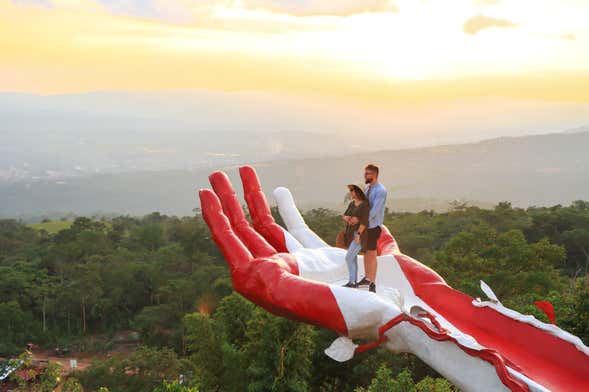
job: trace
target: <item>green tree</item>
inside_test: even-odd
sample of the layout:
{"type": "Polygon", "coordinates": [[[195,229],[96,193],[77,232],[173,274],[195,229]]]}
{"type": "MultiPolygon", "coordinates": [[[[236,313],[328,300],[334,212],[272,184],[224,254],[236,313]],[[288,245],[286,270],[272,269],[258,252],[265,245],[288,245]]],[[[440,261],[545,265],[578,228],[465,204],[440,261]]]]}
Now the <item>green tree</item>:
{"type": "Polygon", "coordinates": [[[218,390],[220,385],[223,370],[222,363],[222,354],[219,342],[216,337],[212,320],[208,316],[197,313],[191,313],[184,317],[183,322],[187,354],[197,370],[198,374],[198,378],[202,380],[202,385],[205,390],[218,390]]]}
{"type": "Polygon", "coordinates": [[[409,371],[405,369],[395,378],[394,378],[390,369],[384,364],[379,367],[379,368],[367,389],[359,388],[355,391],[376,392],[411,392],[415,389],[415,384],[409,371]]]}
{"type": "Polygon", "coordinates": [[[156,387],[153,391],[154,392],[199,392],[199,388],[196,386],[187,387],[182,385],[177,381],[170,383],[164,381],[164,383],[160,386],[156,387]]]}
{"type": "Polygon", "coordinates": [[[151,251],[155,251],[164,244],[165,240],[163,228],[161,224],[152,224],[141,226],[133,233],[133,237],[138,244],[144,249],[151,251]]]}
{"type": "Polygon", "coordinates": [[[416,384],[414,390],[416,392],[451,392],[458,391],[451,383],[444,379],[438,378],[426,377],[416,384]]]}
{"type": "Polygon", "coordinates": [[[61,389],[62,392],[84,392],[82,386],[79,381],[75,378],[71,377],[69,377],[62,386],[61,389]]]}
{"type": "Polygon", "coordinates": [[[424,378],[417,384],[414,381],[410,371],[406,368],[398,374],[396,378],[394,378],[391,371],[384,363],[379,368],[376,374],[368,388],[357,388],[356,392],[449,392],[458,391],[447,380],[439,378],[435,378],[428,376],[424,378]]]}
{"type": "Polygon", "coordinates": [[[249,321],[253,317],[256,306],[235,292],[234,293],[222,299],[213,314],[215,333],[222,352],[223,369],[222,378],[222,384],[225,390],[232,391],[237,391],[243,388],[244,382],[248,379],[247,372],[248,363],[246,357],[245,347],[247,340],[247,328],[249,321]]]}
{"type": "Polygon", "coordinates": [[[479,280],[483,280],[491,286],[500,298],[509,298],[513,296],[532,292],[541,295],[545,295],[551,290],[562,290],[564,282],[556,268],[563,263],[565,256],[565,248],[549,243],[546,239],[529,245],[520,229],[500,233],[485,224],[480,224],[454,236],[436,253],[433,268],[445,278],[449,284],[474,296],[480,293],[478,288],[479,280]]]}
{"type": "Polygon", "coordinates": [[[0,329],[2,332],[2,336],[0,340],[0,355],[12,355],[22,350],[27,340],[34,337],[36,326],[32,316],[29,312],[25,312],[15,300],[3,303],[0,303],[0,329]]]}
{"type": "Polygon", "coordinates": [[[96,390],[100,387],[106,387],[110,390],[124,392],[131,392],[150,391],[163,383],[161,382],[176,380],[186,367],[172,350],[165,348],[160,349],[141,346],[137,351],[127,358],[119,358],[115,357],[95,363],[84,371],[75,372],[72,376],[78,379],[85,389],[96,390]]]}
{"type": "Polygon", "coordinates": [[[222,299],[215,311],[213,317],[216,327],[220,334],[224,335],[225,340],[230,344],[237,346],[244,346],[246,339],[247,325],[249,320],[253,317],[256,308],[254,304],[247,300],[235,292],[230,295],[222,299]]]}
{"type": "Polygon", "coordinates": [[[87,330],[88,310],[98,303],[99,299],[103,293],[100,269],[100,265],[96,263],[89,264],[79,264],[72,267],[70,275],[70,281],[66,292],[74,298],[78,299],[80,308],[81,328],[84,334],[87,330]]]}
{"type": "Polygon", "coordinates": [[[576,294],[573,301],[573,309],[566,324],[571,327],[573,333],[581,338],[586,344],[589,343],[589,278],[579,279],[576,286],[576,294]]]}
{"type": "Polygon", "coordinates": [[[246,334],[247,340],[245,347],[246,359],[249,364],[247,370],[249,380],[247,389],[251,392],[260,391],[306,391],[310,389],[312,354],[314,350],[314,337],[316,332],[313,327],[275,316],[261,309],[257,308],[252,319],[249,321],[246,334]]]}
{"type": "Polygon", "coordinates": [[[48,362],[46,367],[41,374],[39,378],[39,387],[41,392],[50,392],[54,391],[58,384],[60,379],[61,371],[61,364],[54,362],[48,362]]]}
{"type": "Polygon", "coordinates": [[[560,237],[569,250],[575,250],[581,253],[584,260],[582,271],[585,276],[589,276],[589,224],[587,228],[577,228],[563,232],[560,237]]]}

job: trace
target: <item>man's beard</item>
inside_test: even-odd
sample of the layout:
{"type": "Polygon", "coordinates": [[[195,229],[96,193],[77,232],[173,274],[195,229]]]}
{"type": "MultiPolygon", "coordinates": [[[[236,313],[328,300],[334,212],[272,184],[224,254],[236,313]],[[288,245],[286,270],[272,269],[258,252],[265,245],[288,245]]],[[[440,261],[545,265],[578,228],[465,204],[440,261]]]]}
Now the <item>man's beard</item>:
{"type": "Polygon", "coordinates": [[[365,184],[371,184],[372,183],[372,179],[365,179],[365,184]]]}

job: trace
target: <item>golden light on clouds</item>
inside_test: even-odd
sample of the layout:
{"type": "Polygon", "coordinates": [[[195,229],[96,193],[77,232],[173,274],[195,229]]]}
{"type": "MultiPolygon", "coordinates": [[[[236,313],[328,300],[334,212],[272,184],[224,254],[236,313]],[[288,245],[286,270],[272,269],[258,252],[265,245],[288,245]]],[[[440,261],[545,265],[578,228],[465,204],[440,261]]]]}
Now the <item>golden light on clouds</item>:
{"type": "Polygon", "coordinates": [[[490,28],[512,28],[518,26],[510,21],[506,19],[494,18],[479,14],[470,18],[464,23],[463,30],[465,33],[473,35],[483,30],[490,28]]]}
{"type": "Polygon", "coordinates": [[[589,1],[533,1],[525,0],[483,1],[459,0],[452,2],[402,0],[396,1],[308,1],[303,7],[289,1],[155,0],[150,3],[149,14],[137,15],[126,1],[114,9],[94,0],[53,0],[49,6],[0,0],[0,90],[47,93],[111,90],[207,89],[240,90],[250,89],[324,94],[380,100],[410,100],[447,99],[485,94],[523,98],[587,101],[589,97],[589,1]]]}

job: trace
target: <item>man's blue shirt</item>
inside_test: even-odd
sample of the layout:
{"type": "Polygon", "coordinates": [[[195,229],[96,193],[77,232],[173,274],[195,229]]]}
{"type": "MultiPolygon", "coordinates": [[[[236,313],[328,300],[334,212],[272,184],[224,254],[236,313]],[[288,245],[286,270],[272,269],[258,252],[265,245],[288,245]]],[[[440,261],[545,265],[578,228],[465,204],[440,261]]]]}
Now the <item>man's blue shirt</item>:
{"type": "Polygon", "coordinates": [[[381,183],[377,183],[371,186],[367,186],[365,191],[368,195],[369,202],[370,206],[369,223],[369,228],[375,228],[383,225],[384,222],[385,206],[387,195],[387,190],[381,183]]]}

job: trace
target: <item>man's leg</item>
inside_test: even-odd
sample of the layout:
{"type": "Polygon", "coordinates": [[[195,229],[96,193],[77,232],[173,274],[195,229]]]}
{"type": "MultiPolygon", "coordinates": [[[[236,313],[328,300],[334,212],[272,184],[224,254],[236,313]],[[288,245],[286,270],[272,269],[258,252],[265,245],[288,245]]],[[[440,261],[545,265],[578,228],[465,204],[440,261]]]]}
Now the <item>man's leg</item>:
{"type": "Polygon", "coordinates": [[[377,269],[377,254],[376,250],[367,250],[364,257],[365,273],[366,278],[371,282],[375,282],[376,275],[377,269]]]}
{"type": "Polygon", "coordinates": [[[369,283],[369,291],[375,291],[375,282],[377,270],[377,242],[381,232],[381,227],[368,229],[367,238],[367,243],[365,255],[364,259],[365,271],[365,280],[362,281],[363,284],[369,283]]]}

